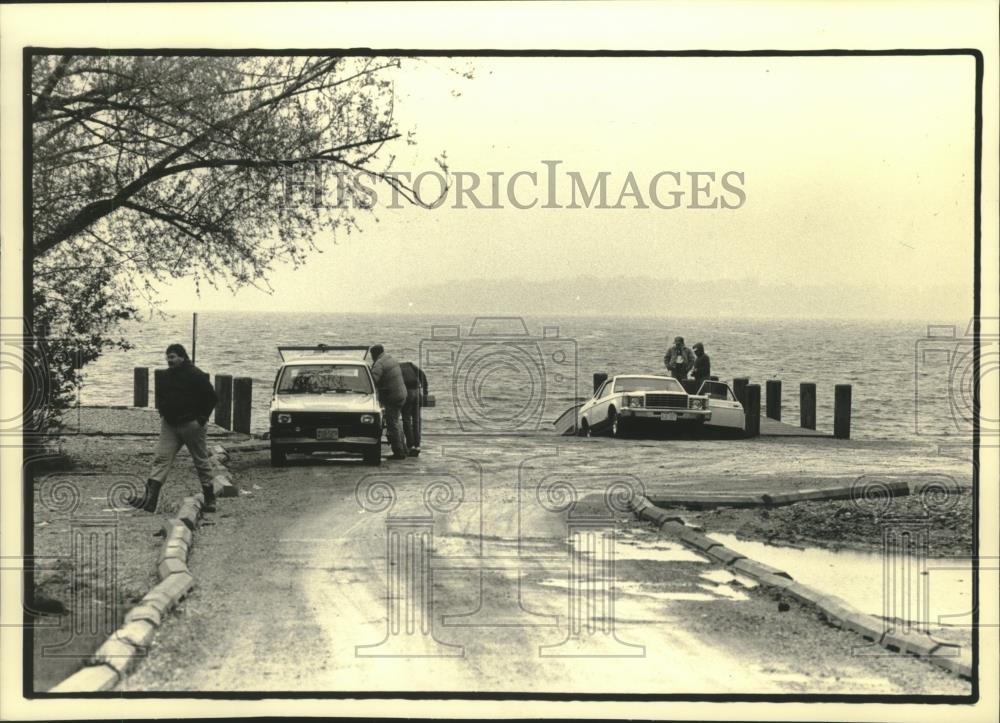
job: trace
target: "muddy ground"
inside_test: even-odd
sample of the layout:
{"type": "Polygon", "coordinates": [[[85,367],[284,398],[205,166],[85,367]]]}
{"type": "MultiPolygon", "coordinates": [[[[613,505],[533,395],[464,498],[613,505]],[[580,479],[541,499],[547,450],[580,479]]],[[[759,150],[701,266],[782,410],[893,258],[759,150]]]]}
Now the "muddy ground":
{"type": "Polygon", "coordinates": [[[782,507],[741,509],[727,508],[699,511],[677,508],[686,523],[703,527],[706,533],[717,532],[733,533],[739,538],[795,547],[814,546],[835,550],[846,549],[879,552],[883,545],[883,532],[887,524],[895,520],[920,521],[932,531],[927,537],[927,555],[934,557],[971,555],[973,550],[972,533],[973,498],[970,488],[966,488],[947,501],[945,508],[930,507],[918,496],[896,497],[890,503],[891,516],[858,505],[850,501],[802,502],[782,507]]]}

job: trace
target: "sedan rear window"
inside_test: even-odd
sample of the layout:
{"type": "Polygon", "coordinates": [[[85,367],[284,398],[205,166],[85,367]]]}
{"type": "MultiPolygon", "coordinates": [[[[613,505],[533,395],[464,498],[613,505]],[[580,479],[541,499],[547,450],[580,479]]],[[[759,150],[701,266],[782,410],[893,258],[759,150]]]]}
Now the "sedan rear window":
{"type": "Polygon", "coordinates": [[[355,365],[318,364],[288,366],[282,372],[276,392],[292,394],[352,393],[371,394],[372,388],[369,376],[363,367],[355,365]]]}
{"type": "Polygon", "coordinates": [[[682,385],[676,379],[670,378],[616,378],[615,385],[615,392],[657,391],[684,392],[682,385]]]}

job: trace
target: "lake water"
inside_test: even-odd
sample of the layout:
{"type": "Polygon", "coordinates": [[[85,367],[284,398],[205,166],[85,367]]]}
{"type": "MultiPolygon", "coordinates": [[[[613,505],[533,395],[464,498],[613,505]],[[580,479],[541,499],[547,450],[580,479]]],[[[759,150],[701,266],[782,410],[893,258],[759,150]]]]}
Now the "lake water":
{"type": "MultiPolygon", "coordinates": [[[[383,343],[394,358],[416,360],[425,370],[438,406],[427,411],[428,431],[551,432],[551,422],[577,399],[592,393],[592,373],[663,373],[662,356],[675,335],[683,335],[688,346],[701,340],[712,360],[712,372],[725,380],[747,375],[755,384],[777,378],[783,382],[783,420],[798,423],[798,383],[817,383],[817,429],[832,431],[834,384],[853,384],[852,436],[857,439],[914,440],[928,434],[958,442],[971,440],[968,409],[971,348],[962,325],[955,328],[956,340],[927,340],[927,323],[889,322],[587,317],[477,319],[474,315],[435,316],[314,313],[246,313],[235,311],[199,313],[196,364],[205,371],[253,378],[253,429],[266,430],[268,405],[278,361],[277,345],[383,343]]],[[[132,404],[132,370],[134,366],[161,367],[166,344],[178,341],[191,348],[191,314],[179,314],[125,327],[125,335],[136,345],[134,351],[109,353],[85,369],[82,405],[132,404]]]]}

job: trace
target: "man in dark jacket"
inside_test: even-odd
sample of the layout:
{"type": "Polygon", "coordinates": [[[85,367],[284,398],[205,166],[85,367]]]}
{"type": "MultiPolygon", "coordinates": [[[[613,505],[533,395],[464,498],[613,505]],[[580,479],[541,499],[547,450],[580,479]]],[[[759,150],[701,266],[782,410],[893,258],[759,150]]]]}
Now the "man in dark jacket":
{"type": "Polygon", "coordinates": [[[704,351],[704,345],[699,341],[692,346],[695,356],[692,373],[695,382],[694,386],[696,391],[701,386],[702,382],[709,378],[711,374],[710,357],[704,351]]]}
{"type": "Polygon", "coordinates": [[[423,370],[411,362],[402,362],[400,366],[407,393],[407,397],[402,409],[402,418],[404,434],[409,456],[418,456],[420,452],[421,432],[421,407],[426,399],[428,392],[428,385],[427,378],[423,370]]]}
{"type": "Polygon", "coordinates": [[[407,459],[407,450],[401,424],[401,410],[407,398],[407,394],[400,366],[389,354],[385,353],[384,348],[380,343],[370,347],[370,354],[373,361],[371,372],[378,394],[379,400],[385,411],[387,434],[393,453],[389,459],[398,460],[407,459]]]}
{"type": "Polygon", "coordinates": [[[128,502],[131,506],[150,512],[155,512],[160,490],[168,475],[176,455],[182,446],[187,446],[197,471],[205,499],[203,511],[215,512],[215,496],[211,481],[213,475],[207,447],[206,430],[208,419],[219,400],[206,374],[192,364],[184,347],[179,344],[171,344],[166,351],[167,368],[156,388],[156,406],[161,418],[161,431],[151,471],[146,483],[144,496],[133,496],[128,502]]]}

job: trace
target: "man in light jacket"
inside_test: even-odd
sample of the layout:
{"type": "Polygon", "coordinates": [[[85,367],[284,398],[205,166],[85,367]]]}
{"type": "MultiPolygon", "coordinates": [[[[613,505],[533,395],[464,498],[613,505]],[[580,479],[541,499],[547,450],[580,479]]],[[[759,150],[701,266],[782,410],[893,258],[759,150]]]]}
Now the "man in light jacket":
{"type": "Polygon", "coordinates": [[[669,348],[664,357],[664,363],[673,377],[679,380],[686,380],[688,372],[694,364],[694,357],[690,349],[685,346],[683,337],[677,336],[674,340],[674,345],[669,348]]]}
{"type": "Polygon", "coordinates": [[[387,434],[393,453],[389,459],[400,460],[407,458],[407,450],[402,429],[401,410],[407,398],[407,392],[399,364],[386,352],[381,344],[376,344],[369,349],[373,362],[371,371],[376,387],[379,400],[385,411],[387,434]]]}

